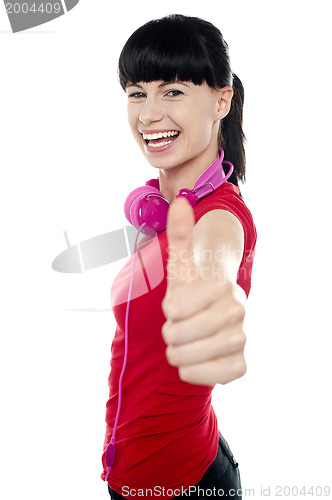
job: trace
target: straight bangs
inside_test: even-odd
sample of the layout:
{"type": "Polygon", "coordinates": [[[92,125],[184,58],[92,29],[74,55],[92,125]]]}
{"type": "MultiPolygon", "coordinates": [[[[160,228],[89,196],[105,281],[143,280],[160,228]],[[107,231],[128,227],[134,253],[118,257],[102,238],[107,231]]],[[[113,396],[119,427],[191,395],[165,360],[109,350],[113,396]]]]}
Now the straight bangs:
{"type": "Polygon", "coordinates": [[[206,50],[198,35],[191,24],[187,23],[182,17],[173,15],[157,20],[151,21],[135,31],[124,46],[119,59],[118,73],[121,86],[124,90],[128,83],[135,84],[139,82],[164,81],[168,82],[177,81],[190,81],[198,86],[205,82],[211,87],[216,87],[215,76],[206,50]]]}

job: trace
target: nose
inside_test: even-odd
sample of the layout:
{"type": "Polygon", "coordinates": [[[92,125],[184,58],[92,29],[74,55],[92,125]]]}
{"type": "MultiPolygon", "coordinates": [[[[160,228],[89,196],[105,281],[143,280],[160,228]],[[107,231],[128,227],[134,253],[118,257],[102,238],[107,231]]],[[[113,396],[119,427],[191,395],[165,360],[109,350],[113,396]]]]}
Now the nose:
{"type": "Polygon", "coordinates": [[[147,97],[142,104],[141,111],[139,116],[139,120],[145,125],[146,125],[152,122],[157,122],[163,119],[164,114],[163,110],[162,105],[158,100],[158,99],[147,97]]]}

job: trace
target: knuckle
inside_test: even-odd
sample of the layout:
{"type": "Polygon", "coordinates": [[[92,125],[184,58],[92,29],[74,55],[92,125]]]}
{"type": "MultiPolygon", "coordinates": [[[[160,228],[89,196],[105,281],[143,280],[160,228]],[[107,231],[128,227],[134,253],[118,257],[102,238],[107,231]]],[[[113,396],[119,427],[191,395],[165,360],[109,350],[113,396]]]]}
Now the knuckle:
{"type": "Polygon", "coordinates": [[[245,361],[243,361],[243,362],[240,373],[240,377],[244,376],[247,372],[247,365],[245,361]]]}
{"type": "Polygon", "coordinates": [[[162,336],[165,342],[168,343],[168,331],[167,320],[163,325],[161,330],[162,334],[162,336]]]}
{"type": "Polygon", "coordinates": [[[180,379],[185,382],[192,382],[192,379],[190,367],[181,367],[178,369],[179,377],[180,379]]]}
{"type": "Polygon", "coordinates": [[[243,349],[246,344],[247,340],[247,336],[243,330],[241,332],[242,341],[243,349]]]}
{"type": "Polygon", "coordinates": [[[225,385],[232,381],[240,378],[245,375],[247,370],[247,366],[243,356],[237,357],[229,361],[229,363],[224,364],[224,360],[220,360],[220,372],[219,384],[225,385]]]}
{"type": "Polygon", "coordinates": [[[245,313],[245,303],[242,299],[242,294],[244,293],[241,287],[229,280],[218,279],[214,281],[214,286],[210,287],[211,293],[211,298],[214,300],[218,299],[224,301],[226,300],[230,309],[234,304],[234,306],[240,317],[244,317],[245,313]]]}
{"type": "Polygon", "coordinates": [[[237,331],[226,337],[225,341],[226,343],[226,348],[229,353],[241,351],[242,352],[246,343],[246,336],[242,330],[241,331],[237,331]]]}
{"type": "Polygon", "coordinates": [[[234,371],[235,379],[242,378],[240,377],[244,376],[247,371],[247,366],[245,361],[244,358],[236,364],[234,368],[234,371]]]}
{"type": "Polygon", "coordinates": [[[161,303],[162,310],[164,315],[165,315],[166,318],[167,316],[167,310],[168,302],[168,298],[164,298],[161,303]]]}
{"type": "Polygon", "coordinates": [[[168,347],[167,347],[165,352],[168,363],[172,365],[173,364],[172,361],[172,352],[170,348],[168,347]]]}
{"type": "Polygon", "coordinates": [[[162,329],[162,334],[164,339],[166,343],[172,343],[172,342],[174,339],[174,335],[173,331],[172,322],[169,320],[168,320],[163,324],[162,329]]]}
{"type": "Polygon", "coordinates": [[[245,317],[245,309],[243,305],[241,303],[235,302],[232,307],[230,313],[231,319],[233,323],[243,322],[243,321],[245,317]]]}
{"type": "Polygon", "coordinates": [[[186,297],[181,288],[179,287],[170,292],[162,301],[162,308],[164,315],[167,319],[176,319],[180,315],[183,308],[185,304],[185,299],[186,297]]]}
{"type": "Polygon", "coordinates": [[[243,304],[240,303],[238,306],[238,313],[240,320],[244,320],[246,312],[246,310],[243,304]]]}
{"type": "Polygon", "coordinates": [[[169,346],[168,346],[166,350],[166,356],[168,361],[170,365],[174,366],[178,366],[178,359],[177,350],[169,346]]]}

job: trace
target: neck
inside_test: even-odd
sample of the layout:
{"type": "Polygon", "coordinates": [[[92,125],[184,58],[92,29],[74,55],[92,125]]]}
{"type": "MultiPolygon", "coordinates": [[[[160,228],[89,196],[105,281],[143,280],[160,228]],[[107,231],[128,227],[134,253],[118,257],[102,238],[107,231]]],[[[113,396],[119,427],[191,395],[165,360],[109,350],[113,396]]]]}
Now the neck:
{"type": "Polygon", "coordinates": [[[179,190],[185,188],[192,190],[197,180],[204,171],[215,161],[218,156],[218,146],[212,151],[207,151],[198,158],[194,158],[185,163],[169,169],[160,169],[159,174],[159,189],[164,197],[170,202],[174,201],[179,190]]]}

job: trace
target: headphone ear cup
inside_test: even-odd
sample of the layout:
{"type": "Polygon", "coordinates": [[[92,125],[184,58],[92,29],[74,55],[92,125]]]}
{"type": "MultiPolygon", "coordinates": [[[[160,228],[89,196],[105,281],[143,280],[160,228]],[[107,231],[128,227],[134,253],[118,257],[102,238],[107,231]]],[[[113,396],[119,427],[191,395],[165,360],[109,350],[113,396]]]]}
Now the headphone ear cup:
{"type": "MultiPolygon", "coordinates": [[[[150,193],[153,196],[146,197],[138,202],[138,218],[139,224],[145,223],[147,227],[157,232],[160,232],[166,229],[167,223],[167,215],[170,204],[164,197],[150,193]]],[[[137,212],[134,208],[132,212],[137,212]]],[[[136,203],[135,201],[133,205],[136,203]]]]}
{"type": "Polygon", "coordinates": [[[125,215],[128,221],[133,225],[137,227],[141,225],[141,224],[146,221],[140,222],[140,215],[141,203],[144,199],[144,197],[150,194],[155,194],[162,197],[161,193],[158,189],[151,186],[143,186],[137,188],[130,193],[127,198],[124,205],[124,209],[125,215]]]}

